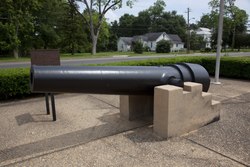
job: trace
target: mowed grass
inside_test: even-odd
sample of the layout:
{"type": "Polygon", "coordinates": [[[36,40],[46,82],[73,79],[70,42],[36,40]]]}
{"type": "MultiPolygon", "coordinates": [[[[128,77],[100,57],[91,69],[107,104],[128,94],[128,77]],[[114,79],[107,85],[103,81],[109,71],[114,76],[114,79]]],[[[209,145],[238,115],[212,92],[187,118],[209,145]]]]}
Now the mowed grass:
{"type": "MultiPolygon", "coordinates": [[[[73,55],[70,53],[62,53],[61,52],[60,57],[62,60],[71,59],[79,59],[98,58],[103,58],[114,57],[125,56],[129,57],[136,56],[148,56],[167,55],[173,55],[180,56],[184,54],[186,54],[186,52],[179,52],[163,53],[147,52],[143,52],[143,54],[137,54],[133,52],[120,52],[114,51],[116,52],[100,52],[93,55],[90,53],[76,53],[73,55]]],[[[29,56],[25,57],[20,57],[17,59],[13,57],[9,56],[8,58],[7,56],[3,57],[2,58],[0,54],[0,63],[9,62],[21,62],[30,61],[30,57],[29,56]]],[[[191,57],[193,52],[190,52],[190,55],[191,57]]],[[[226,53],[228,52],[222,52],[222,55],[226,53]]],[[[211,54],[213,52],[209,52],[208,54],[211,54]]],[[[246,51],[250,51],[250,50],[243,50],[246,51]]],[[[195,53],[200,53],[198,52],[194,52],[195,53]]],[[[205,55],[207,54],[205,53],[203,54],[205,55]]],[[[239,55],[238,57],[240,57],[239,55]]]]}

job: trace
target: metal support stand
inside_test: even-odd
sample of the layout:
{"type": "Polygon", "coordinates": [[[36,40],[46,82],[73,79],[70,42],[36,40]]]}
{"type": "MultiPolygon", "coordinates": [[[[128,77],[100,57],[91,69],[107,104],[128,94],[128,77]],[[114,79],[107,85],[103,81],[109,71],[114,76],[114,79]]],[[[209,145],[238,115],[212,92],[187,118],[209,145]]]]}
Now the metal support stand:
{"type": "Polygon", "coordinates": [[[50,113],[49,100],[49,94],[47,93],[45,93],[45,97],[46,107],[47,115],[51,114],[50,113]]]}
{"type": "Polygon", "coordinates": [[[56,114],[55,105],[55,101],[54,94],[51,93],[50,96],[51,94],[51,99],[52,113],[53,121],[56,121],[56,114]]]}
{"type": "Polygon", "coordinates": [[[47,114],[50,115],[50,111],[49,100],[49,94],[51,97],[51,101],[52,115],[53,121],[56,121],[56,116],[55,101],[54,94],[52,93],[45,93],[46,108],[47,114]]]}

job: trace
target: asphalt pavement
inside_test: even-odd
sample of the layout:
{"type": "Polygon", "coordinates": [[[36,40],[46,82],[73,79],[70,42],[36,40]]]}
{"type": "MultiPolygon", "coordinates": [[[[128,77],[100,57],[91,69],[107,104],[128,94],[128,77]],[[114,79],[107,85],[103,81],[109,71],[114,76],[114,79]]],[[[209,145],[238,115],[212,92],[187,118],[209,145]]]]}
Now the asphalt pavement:
{"type": "Polygon", "coordinates": [[[43,97],[36,97],[28,99],[5,102],[0,102],[0,166],[30,166],[34,167],[39,166],[63,166],[104,167],[108,166],[141,167],[161,167],[178,167],[182,166],[189,167],[213,166],[224,167],[242,167],[250,166],[250,86],[249,81],[226,79],[221,79],[222,85],[211,85],[209,92],[213,93],[213,99],[218,100],[222,103],[221,107],[221,116],[220,120],[185,135],[167,140],[160,137],[155,134],[152,129],[152,118],[144,118],[134,121],[129,121],[120,116],[119,111],[119,96],[107,95],[79,94],[56,94],[57,121],[53,123],[51,115],[46,115],[45,106],[45,102],[43,97]]]}
{"type": "MultiPolygon", "coordinates": [[[[162,55],[142,56],[131,56],[131,57],[124,55],[119,55],[111,57],[100,58],[72,59],[63,59],[61,60],[61,64],[67,66],[77,65],[92,64],[101,64],[114,62],[131,61],[136,61],[149,59],[168,58],[178,56],[214,56],[217,54],[213,53],[195,53],[193,54],[172,54],[162,55]]],[[[7,68],[13,68],[30,67],[30,62],[0,62],[0,69],[7,68]]],[[[230,52],[226,53],[223,53],[221,54],[222,56],[226,54],[228,56],[250,56],[250,52],[230,52]]]]}

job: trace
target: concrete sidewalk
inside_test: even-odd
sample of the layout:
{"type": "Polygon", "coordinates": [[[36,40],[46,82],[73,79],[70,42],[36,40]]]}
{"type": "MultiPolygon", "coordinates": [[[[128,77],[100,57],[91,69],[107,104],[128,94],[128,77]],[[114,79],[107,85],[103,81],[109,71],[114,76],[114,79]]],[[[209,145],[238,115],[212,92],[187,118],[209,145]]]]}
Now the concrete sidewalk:
{"type": "Polygon", "coordinates": [[[226,166],[250,166],[250,82],[245,81],[222,79],[222,85],[211,85],[210,92],[213,92],[213,99],[218,100],[222,102],[221,120],[186,135],[168,140],[163,139],[153,133],[152,126],[152,118],[144,118],[146,119],[131,122],[120,117],[119,112],[119,96],[79,94],[64,94],[56,95],[56,107],[58,120],[54,123],[50,115],[46,115],[44,98],[40,97],[36,98],[5,103],[0,103],[0,166],[87,166],[91,167],[96,166],[165,166],[226,166]]]}

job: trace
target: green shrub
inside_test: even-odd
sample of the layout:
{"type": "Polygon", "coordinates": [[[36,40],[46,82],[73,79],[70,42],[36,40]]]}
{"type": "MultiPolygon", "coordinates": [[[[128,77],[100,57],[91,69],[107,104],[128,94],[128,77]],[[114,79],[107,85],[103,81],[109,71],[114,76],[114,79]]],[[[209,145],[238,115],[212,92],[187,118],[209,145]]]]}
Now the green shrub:
{"type": "Polygon", "coordinates": [[[143,46],[143,50],[146,52],[150,52],[151,51],[149,46],[145,46],[144,48],[143,46]]]}
{"type": "Polygon", "coordinates": [[[140,41],[136,41],[133,46],[133,50],[135,53],[142,54],[143,52],[143,48],[144,50],[143,45],[140,41]]]}
{"type": "Polygon", "coordinates": [[[25,97],[31,94],[30,92],[29,83],[29,69],[27,68],[17,68],[15,69],[1,69],[0,72],[0,100],[4,100],[16,98],[20,98],[25,97]]]}
{"type": "Polygon", "coordinates": [[[160,40],[162,41],[157,42],[156,49],[156,53],[169,53],[171,49],[171,45],[169,41],[164,40],[160,40]]]}
{"type": "Polygon", "coordinates": [[[213,50],[210,48],[206,47],[204,51],[207,52],[211,52],[213,50]]]}
{"type": "MultiPolygon", "coordinates": [[[[216,58],[211,56],[203,57],[196,56],[194,57],[181,57],[167,58],[163,58],[151,60],[135,61],[128,62],[110,63],[105,65],[126,66],[163,66],[176,63],[185,62],[193,63],[202,65],[207,70],[210,75],[214,75],[215,74],[215,70],[216,58]]],[[[250,58],[246,57],[222,57],[221,60],[220,72],[220,76],[225,77],[231,78],[246,79],[250,80],[250,58]]]]}

